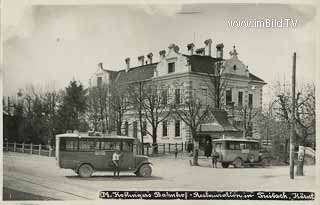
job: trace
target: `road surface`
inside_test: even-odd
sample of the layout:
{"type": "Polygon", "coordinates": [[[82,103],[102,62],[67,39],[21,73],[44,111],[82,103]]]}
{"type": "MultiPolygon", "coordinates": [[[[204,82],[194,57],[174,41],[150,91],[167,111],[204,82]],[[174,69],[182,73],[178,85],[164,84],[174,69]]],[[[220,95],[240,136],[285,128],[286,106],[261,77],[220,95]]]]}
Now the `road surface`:
{"type": "Polygon", "coordinates": [[[226,169],[222,168],[214,169],[210,167],[210,159],[199,159],[200,167],[191,167],[189,163],[189,158],[180,156],[176,159],[172,156],[149,158],[153,165],[153,176],[149,178],[140,178],[131,173],[123,173],[120,179],[112,177],[113,173],[109,172],[95,173],[93,177],[88,179],[79,178],[72,170],[58,169],[55,159],[56,158],[9,152],[4,152],[4,165],[3,180],[5,191],[4,195],[8,196],[8,190],[12,192],[11,198],[18,200],[19,194],[14,195],[14,191],[25,194],[26,193],[37,196],[41,196],[45,199],[72,200],[97,199],[99,190],[189,190],[234,191],[238,190],[247,191],[312,191],[316,190],[315,175],[315,166],[305,166],[305,176],[301,177],[296,177],[294,181],[289,179],[289,169],[287,166],[281,167],[257,168],[242,168],[238,169],[230,167],[226,169]]]}

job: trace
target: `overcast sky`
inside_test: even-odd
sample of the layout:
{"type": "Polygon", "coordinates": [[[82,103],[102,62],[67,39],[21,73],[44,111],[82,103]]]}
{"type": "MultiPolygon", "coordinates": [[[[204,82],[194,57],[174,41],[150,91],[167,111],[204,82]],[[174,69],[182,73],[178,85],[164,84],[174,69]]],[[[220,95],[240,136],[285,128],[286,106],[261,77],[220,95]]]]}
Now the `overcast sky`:
{"type": "Polygon", "coordinates": [[[283,81],[284,77],[289,81],[291,77],[292,61],[292,52],[297,51],[297,68],[299,81],[312,81],[315,74],[315,28],[314,19],[317,11],[311,6],[302,6],[248,4],[244,5],[228,4],[159,5],[147,6],[140,5],[78,6],[27,6],[22,4],[18,7],[13,7],[7,10],[4,31],[4,66],[5,70],[4,81],[4,95],[13,94],[20,88],[24,88],[26,84],[44,85],[53,80],[58,88],[66,86],[74,78],[87,86],[89,77],[96,71],[98,62],[103,62],[106,69],[120,70],[125,67],[124,59],[130,56],[132,67],[137,65],[137,56],[153,52],[155,61],[159,61],[159,50],[166,49],[171,42],[179,45],[181,53],[187,53],[186,44],[194,42],[197,48],[204,46],[204,40],[212,38],[214,46],[218,43],[224,43],[224,57],[229,57],[229,52],[235,44],[240,59],[248,66],[250,71],[263,79],[271,85],[277,78],[283,81]],[[264,19],[267,18],[290,18],[298,20],[298,27],[283,29],[279,28],[267,29],[229,28],[227,21],[231,19],[264,19]]]}

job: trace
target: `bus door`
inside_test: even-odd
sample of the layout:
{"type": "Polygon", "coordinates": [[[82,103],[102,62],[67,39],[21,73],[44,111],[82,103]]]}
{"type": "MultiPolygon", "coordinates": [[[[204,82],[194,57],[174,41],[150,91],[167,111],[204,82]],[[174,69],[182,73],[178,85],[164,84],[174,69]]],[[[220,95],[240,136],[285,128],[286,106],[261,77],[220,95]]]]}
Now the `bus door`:
{"type": "Polygon", "coordinates": [[[124,170],[131,170],[135,168],[135,164],[133,150],[133,140],[123,140],[122,143],[121,151],[122,155],[120,163],[120,168],[124,170]]]}
{"type": "Polygon", "coordinates": [[[113,154],[115,151],[116,150],[120,150],[121,144],[121,142],[119,141],[103,140],[101,141],[100,142],[100,151],[102,155],[103,153],[103,157],[101,157],[101,160],[99,164],[101,168],[101,169],[108,170],[113,170],[114,164],[113,166],[112,158],[113,154]]]}

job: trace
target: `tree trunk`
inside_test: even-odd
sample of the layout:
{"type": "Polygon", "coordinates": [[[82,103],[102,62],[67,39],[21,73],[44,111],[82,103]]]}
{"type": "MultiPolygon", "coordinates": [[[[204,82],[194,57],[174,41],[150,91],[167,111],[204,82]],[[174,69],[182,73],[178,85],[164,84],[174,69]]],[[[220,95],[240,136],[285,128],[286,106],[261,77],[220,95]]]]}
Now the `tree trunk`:
{"type": "Polygon", "coordinates": [[[199,166],[198,160],[199,152],[199,141],[198,141],[195,139],[196,135],[193,135],[193,145],[194,143],[193,148],[193,161],[192,165],[195,166],[199,166]]]}
{"type": "Polygon", "coordinates": [[[157,137],[157,128],[153,128],[152,134],[153,144],[153,154],[157,154],[158,152],[157,137]]]}
{"type": "Polygon", "coordinates": [[[117,124],[117,135],[121,135],[121,122],[118,121],[117,124]]]}

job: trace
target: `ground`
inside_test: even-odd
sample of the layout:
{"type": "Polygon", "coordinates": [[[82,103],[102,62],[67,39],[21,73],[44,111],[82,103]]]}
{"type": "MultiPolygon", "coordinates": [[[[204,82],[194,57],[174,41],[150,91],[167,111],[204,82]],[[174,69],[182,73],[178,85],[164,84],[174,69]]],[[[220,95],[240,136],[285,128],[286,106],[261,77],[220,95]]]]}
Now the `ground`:
{"type": "Polygon", "coordinates": [[[99,190],[193,190],[228,191],[242,190],[243,191],[312,191],[316,190],[315,175],[315,166],[305,166],[305,176],[297,177],[293,180],[289,180],[289,167],[285,166],[280,167],[256,168],[235,168],[231,167],[226,169],[222,168],[215,169],[211,168],[210,159],[203,158],[199,160],[200,166],[190,166],[188,156],[180,156],[176,159],[171,155],[163,157],[149,158],[153,165],[153,173],[151,178],[143,178],[137,177],[132,173],[122,173],[120,179],[113,177],[111,172],[107,172],[95,173],[93,177],[88,179],[79,178],[72,170],[59,169],[54,158],[33,155],[9,152],[5,152],[3,157],[4,161],[3,184],[4,182],[4,200],[21,200],[29,197],[35,200],[48,199],[66,200],[73,199],[97,199],[99,190]]]}

